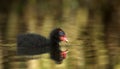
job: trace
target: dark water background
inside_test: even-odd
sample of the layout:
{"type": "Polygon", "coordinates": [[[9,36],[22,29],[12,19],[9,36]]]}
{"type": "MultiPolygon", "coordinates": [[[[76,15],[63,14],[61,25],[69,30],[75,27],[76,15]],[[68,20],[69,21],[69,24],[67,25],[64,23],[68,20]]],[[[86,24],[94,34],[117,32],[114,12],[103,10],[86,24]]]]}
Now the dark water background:
{"type": "Polygon", "coordinates": [[[120,67],[120,53],[119,55],[120,49],[120,31],[119,33],[120,27],[120,4],[119,0],[110,1],[108,0],[99,0],[101,1],[95,0],[1,0],[0,3],[0,69],[119,69],[120,67]],[[16,50],[17,52],[16,45],[16,38],[18,34],[25,33],[33,33],[40,34],[48,38],[50,31],[56,27],[60,27],[61,28],[65,31],[69,41],[69,45],[68,43],[66,48],[65,44],[66,45],[65,43],[59,43],[62,47],[62,49],[68,48],[69,50],[67,57],[63,62],[62,64],[56,64],[49,58],[49,54],[48,53],[44,54],[41,54],[33,56],[21,56],[17,55],[16,50]]]}

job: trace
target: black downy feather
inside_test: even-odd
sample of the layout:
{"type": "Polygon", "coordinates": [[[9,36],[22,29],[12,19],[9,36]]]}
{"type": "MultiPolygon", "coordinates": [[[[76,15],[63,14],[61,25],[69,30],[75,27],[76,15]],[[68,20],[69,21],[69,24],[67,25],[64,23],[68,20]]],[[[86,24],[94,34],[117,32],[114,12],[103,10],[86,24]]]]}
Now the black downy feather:
{"type": "Polygon", "coordinates": [[[62,31],[64,34],[65,35],[64,31],[62,29],[58,28],[54,29],[50,34],[50,38],[48,40],[46,37],[36,34],[32,33],[22,34],[18,35],[17,40],[17,54],[20,55],[39,55],[45,53],[50,53],[50,55],[51,59],[52,59],[58,63],[61,63],[63,59],[61,59],[61,55],[60,54],[61,52],[59,42],[60,42],[59,35],[60,37],[59,32],[60,31],[62,31]]]}

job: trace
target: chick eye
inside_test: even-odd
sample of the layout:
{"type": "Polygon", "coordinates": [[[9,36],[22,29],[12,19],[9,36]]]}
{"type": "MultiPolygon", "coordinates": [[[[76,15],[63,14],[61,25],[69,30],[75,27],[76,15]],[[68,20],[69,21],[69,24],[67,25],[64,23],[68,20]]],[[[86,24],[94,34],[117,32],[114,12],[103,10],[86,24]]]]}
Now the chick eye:
{"type": "Polygon", "coordinates": [[[59,31],[59,35],[61,36],[65,35],[65,33],[61,31],[59,31]]]}

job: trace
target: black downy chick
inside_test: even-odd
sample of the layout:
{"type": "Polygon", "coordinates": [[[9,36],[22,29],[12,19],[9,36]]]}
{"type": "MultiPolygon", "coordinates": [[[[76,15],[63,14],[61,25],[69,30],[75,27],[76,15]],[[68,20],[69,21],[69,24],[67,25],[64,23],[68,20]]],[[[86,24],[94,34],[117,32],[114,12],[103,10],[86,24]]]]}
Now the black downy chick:
{"type": "Polygon", "coordinates": [[[61,63],[63,60],[61,53],[62,51],[61,52],[59,42],[63,41],[67,42],[68,41],[66,37],[65,33],[61,28],[57,28],[53,30],[52,30],[50,34],[50,38],[48,40],[46,37],[36,34],[32,33],[22,34],[18,35],[17,40],[17,54],[20,55],[37,55],[45,53],[50,53],[51,60],[52,58],[53,60],[57,62],[55,63],[61,63]]]}

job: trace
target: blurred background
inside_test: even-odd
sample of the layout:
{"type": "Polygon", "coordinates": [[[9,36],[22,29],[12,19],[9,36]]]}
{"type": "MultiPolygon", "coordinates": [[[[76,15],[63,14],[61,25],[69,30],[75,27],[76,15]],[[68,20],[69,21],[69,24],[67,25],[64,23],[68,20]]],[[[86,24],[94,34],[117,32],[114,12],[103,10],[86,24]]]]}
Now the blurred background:
{"type": "Polygon", "coordinates": [[[0,69],[120,69],[120,0],[0,0],[0,69]],[[59,27],[61,28],[65,31],[69,41],[70,41],[69,46],[68,45],[69,52],[66,59],[64,60],[62,64],[56,64],[49,58],[49,54],[40,54],[38,59],[28,59],[25,57],[20,57],[16,55],[16,37],[18,34],[25,33],[35,33],[43,35],[47,37],[48,37],[52,29],[57,28],[55,27],[59,27]]]}

